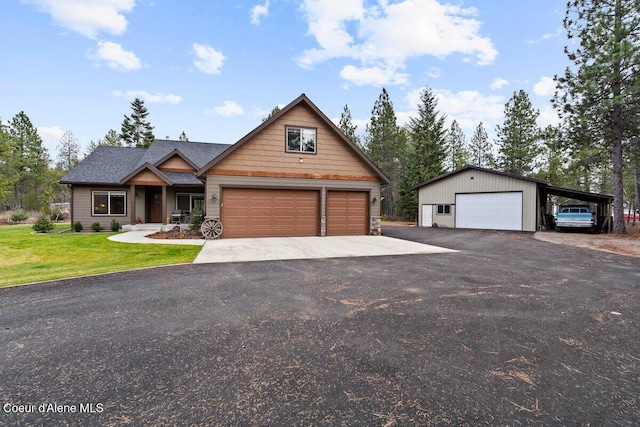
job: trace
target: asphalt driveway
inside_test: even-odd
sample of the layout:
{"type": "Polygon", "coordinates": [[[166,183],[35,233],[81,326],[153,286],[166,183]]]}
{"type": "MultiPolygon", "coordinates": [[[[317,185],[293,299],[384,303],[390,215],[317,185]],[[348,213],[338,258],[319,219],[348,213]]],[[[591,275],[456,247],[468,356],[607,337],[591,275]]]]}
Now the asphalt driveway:
{"type": "Polygon", "coordinates": [[[540,242],[528,234],[386,227],[386,235],[457,250],[453,253],[237,263],[186,265],[19,287],[0,289],[0,425],[583,425],[638,425],[640,421],[640,259],[540,242]]]}

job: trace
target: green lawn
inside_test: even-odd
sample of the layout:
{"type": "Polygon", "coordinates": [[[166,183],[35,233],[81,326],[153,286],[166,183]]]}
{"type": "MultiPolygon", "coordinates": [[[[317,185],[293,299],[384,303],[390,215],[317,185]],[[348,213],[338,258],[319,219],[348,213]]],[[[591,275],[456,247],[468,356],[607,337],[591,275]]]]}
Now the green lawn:
{"type": "Polygon", "coordinates": [[[69,224],[58,224],[54,233],[42,234],[34,234],[30,225],[1,226],[0,232],[0,287],[17,284],[75,277],[86,275],[120,271],[139,268],[192,262],[202,247],[185,245],[126,244],[108,241],[107,237],[115,233],[57,233],[61,230],[68,229],[69,224]]]}

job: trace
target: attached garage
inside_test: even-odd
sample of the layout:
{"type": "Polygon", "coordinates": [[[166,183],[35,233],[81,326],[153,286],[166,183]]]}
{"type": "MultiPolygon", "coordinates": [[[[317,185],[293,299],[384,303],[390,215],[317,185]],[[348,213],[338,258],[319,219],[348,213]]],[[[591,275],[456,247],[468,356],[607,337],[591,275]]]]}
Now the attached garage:
{"type": "Polygon", "coordinates": [[[369,193],[362,191],[327,191],[327,209],[326,234],[330,236],[333,235],[362,235],[369,234],[369,212],[368,207],[369,193]]]}
{"type": "Polygon", "coordinates": [[[501,192],[499,193],[482,193],[460,194],[455,194],[455,226],[459,228],[482,229],[509,230],[523,231],[522,215],[523,213],[523,203],[522,192],[501,192]]]}
{"type": "Polygon", "coordinates": [[[222,192],[222,220],[224,224],[223,237],[231,238],[244,237],[275,237],[316,236],[320,234],[320,190],[283,189],[233,188],[224,188],[222,192]]]}

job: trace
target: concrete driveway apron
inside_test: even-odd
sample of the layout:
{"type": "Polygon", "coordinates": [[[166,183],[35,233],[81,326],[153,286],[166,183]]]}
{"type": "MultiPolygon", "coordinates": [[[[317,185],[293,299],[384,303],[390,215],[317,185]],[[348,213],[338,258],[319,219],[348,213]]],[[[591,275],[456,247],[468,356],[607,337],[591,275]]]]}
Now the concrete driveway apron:
{"type": "Polygon", "coordinates": [[[297,237],[275,238],[247,238],[210,240],[205,243],[201,251],[193,263],[217,263],[255,261],[327,258],[379,256],[417,254],[454,253],[458,251],[410,241],[381,236],[332,236],[328,237],[297,237]]]}

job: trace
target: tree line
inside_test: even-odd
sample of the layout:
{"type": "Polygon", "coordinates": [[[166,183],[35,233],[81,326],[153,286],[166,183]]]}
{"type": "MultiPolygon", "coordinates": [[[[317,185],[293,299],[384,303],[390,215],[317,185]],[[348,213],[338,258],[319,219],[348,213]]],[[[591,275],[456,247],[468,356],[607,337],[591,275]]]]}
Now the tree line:
{"type": "MultiPolygon", "coordinates": [[[[428,87],[421,91],[417,115],[404,126],[399,126],[389,93],[383,88],[373,107],[369,124],[360,138],[346,104],[339,123],[340,129],[374,161],[392,181],[383,190],[382,210],[384,215],[414,218],[417,213],[417,193],[410,189],[417,184],[467,164],[492,168],[509,173],[542,179],[558,186],[614,194],[614,232],[625,232],[623,205],[627,201],[638,208],[640,200],[640,2],[621,0],[569,0],[563,22],[570,44],[564,48],[570,65],[555,77],[556,91],[551,101],[562,119],[559,125],[541,128],[536,124],[541,112],[533,107],[528,95],[524,90],[515,91],[504,107],[504,122],[496,127],[494,140],[490,141],[484,124],[480,121],[469,139],[455,120],[447,127],[447,118],[438,111],[436,93],[428,87]]],[[[20,111],[6,124],[0,123],[0,200],[3,209],[44,209],[48,203],[69,200],[68,190],[57,181],[81,160],[80,145],[71,132],[66,132],[60,140],[57,159],[53,167],[46,149],[26,114],[20,111]]],[[[154,140],[153,128],[147,119],[148,112],[142,100],[136,99],[131,103],[132,113],[124,116],[120,132],[110,129],[103,139],[90,142],[85,155],[102,145],[146,147],[154,140]]],[[[189,141],[183,131],[179,139],[189,141]]]]}

